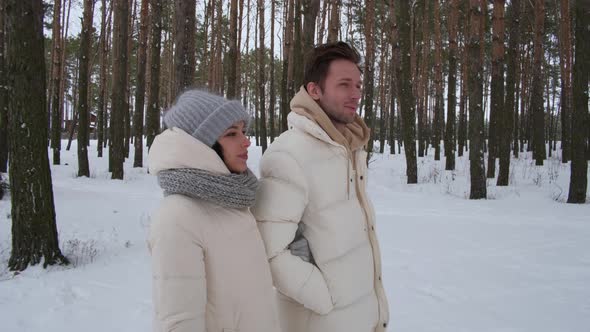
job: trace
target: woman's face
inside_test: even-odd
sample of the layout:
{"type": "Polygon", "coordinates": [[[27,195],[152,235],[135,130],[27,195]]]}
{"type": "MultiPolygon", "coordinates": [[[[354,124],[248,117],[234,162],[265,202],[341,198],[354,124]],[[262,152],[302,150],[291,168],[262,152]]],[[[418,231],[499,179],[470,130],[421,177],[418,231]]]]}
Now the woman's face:
{"type": "Polygon", "coordinates": [[[249,139],[245,134],[246,129],[244,121],[241,121],[234,124],[230,127],[219,137],[218,142],[221,147],[224,162],[228,168],[233,173],[241,173],[247,170],[248,148],[251,144],[249,139]]]}

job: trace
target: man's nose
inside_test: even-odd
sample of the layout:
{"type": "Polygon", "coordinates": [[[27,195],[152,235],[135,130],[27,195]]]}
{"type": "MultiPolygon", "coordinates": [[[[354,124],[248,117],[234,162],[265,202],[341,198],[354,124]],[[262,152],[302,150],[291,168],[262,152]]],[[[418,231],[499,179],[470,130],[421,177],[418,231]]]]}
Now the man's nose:
{"type": "Polygon", "coordinates": [[[357,87],[353,88],[352,98],[358,101],[359,100],[362,98],[362,90],[359,88],[355,88],[357,87]]]}

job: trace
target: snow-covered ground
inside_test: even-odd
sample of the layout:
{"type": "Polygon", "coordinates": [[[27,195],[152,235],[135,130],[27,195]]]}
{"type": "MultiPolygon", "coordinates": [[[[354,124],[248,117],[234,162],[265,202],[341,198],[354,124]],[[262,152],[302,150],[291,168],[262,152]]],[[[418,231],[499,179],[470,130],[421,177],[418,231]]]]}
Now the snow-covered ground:
{"type": "MultiPolygon", "coordinates": [[[[513,162],[510,187],[498,188],[492,179],[488,184],[488,200],[469,201],[469,168],[466,156],[457,160],[457,171],[444,171],[444,160],[434,162],[432,154],[418,161],[419,185],[406,185],[404,156],[375,154],[370,165],[369,194],[376,208],[386,290],[389,298],[391,317],[389,331],[396,332],[590,332],[590,203],[579,205],[566,204],[570,169],[556,160],[548,160],[543,167],[536,167],[528,154],[513,162]]],[[[62,250],[74,264],[67,267],[31,267],[16,276],[6,268],[10,252],[10,202],[7,196],[0,203],[0,332],[50,331],[63,332],[151,331],[151,307],[150,262],[145,241],[151,214],[162,195],[155,178],[144,169],[132,169],[132,157],[125,163],[125,181],[112,181],[107,170],[108,158],[97,158],[93,140],[90,156],[91,178],[76,178],[77,162],[75,141],[71,151],[62,150],[62,166],[52,166],[58,231],[62,250]]],[[[250,151],[250,167],[257,172],[261,151],[253,146],[250,151]]]]}

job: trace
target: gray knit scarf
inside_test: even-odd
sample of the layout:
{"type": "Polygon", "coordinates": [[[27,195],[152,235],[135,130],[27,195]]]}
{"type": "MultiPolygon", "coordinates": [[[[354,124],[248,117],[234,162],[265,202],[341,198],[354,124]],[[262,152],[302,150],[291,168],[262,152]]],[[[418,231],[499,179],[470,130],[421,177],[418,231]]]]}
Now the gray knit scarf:
{"type": "Polygon", "coordinates": [[[239,209],[249,207],[253,205],[255,201],[255,196],[258,183],[256,176],[248,169],[246,172],[239,174],[222,175],[198,169],[184,168],[179,169],[171,169],[158,172],[158,181],[161,188],[164,189],[164,195],[181,194],[190,197],[204,200],[223,207],[239,209]]]}

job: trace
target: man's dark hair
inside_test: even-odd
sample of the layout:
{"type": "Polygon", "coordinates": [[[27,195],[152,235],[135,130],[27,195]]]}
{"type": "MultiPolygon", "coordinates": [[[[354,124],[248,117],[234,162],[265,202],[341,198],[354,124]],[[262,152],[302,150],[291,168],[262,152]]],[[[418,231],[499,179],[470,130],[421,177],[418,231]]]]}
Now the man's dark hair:
{"type": "Polygon", "coordinates": [[[359,65],[361,59],[360,55],[356,49],[347,43],[340,41],[338,42],[328,43],[320,45],[311,50],[306,57],[304,83],[305,88],[309,82],[313,82],[319,84],[322,89],[330,65],[332,61],[342,59],[350,61],[357,65],[362,73],[362,71],[359,65]]]}

